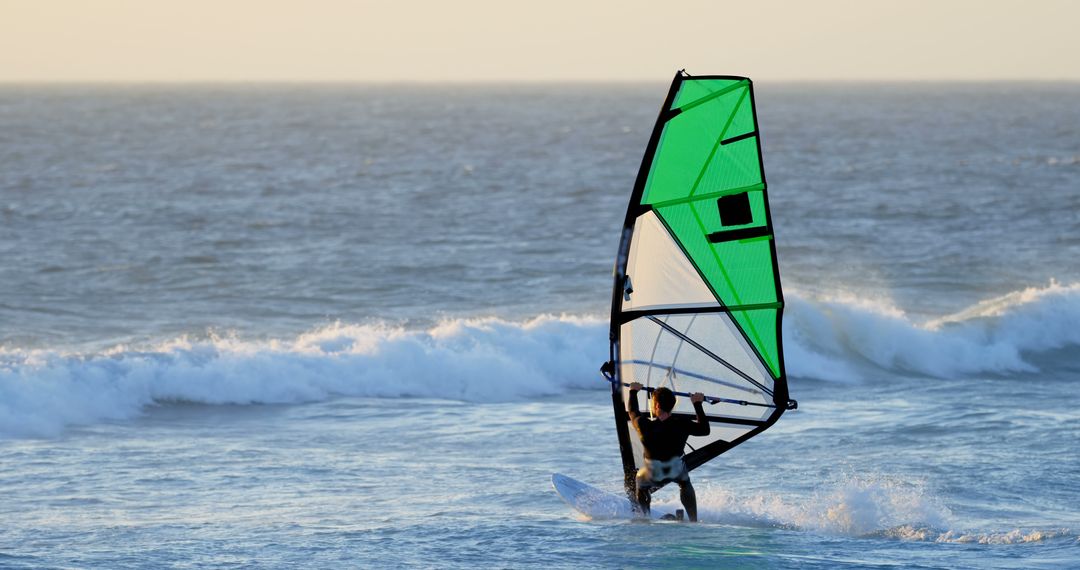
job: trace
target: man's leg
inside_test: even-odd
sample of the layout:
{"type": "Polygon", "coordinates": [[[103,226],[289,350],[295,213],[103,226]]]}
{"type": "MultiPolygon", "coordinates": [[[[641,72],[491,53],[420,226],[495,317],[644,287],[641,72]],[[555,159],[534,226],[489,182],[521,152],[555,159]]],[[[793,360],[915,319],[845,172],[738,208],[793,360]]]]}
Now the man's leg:
{"type": "Polygon", "coordinates": [[[640,468],[636,474],[635,479],[636,499],[637,505],[643,515],[647,518],[649,517],[651,508],[652,474],[650,469],[646,468],[640,468]]]}
{"type": "Polygon", "coordinates": [[[649,517],[651,509],[651,489],[639,484],[637,487],[637,503],[645,517],[649,517]]]}
{"type": "Polygon", "coordinates": [[[677,481],[680,488],[680,498],[690,522],[697,522],[698,518],[697,516],[696,495],[695,491],[688,477],[683,481],[677,481]]]}

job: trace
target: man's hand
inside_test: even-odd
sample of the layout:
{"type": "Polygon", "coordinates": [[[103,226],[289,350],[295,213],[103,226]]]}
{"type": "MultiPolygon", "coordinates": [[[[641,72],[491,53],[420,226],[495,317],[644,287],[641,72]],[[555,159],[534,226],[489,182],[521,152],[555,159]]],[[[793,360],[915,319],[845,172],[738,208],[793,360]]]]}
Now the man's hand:
{"type": "Polygon", "coordinates": [[[638,382],[632,382],[629,387],[630,391],[638,391],[642,389],[642,384],[638,382]]]}
{"type": "Polygon", "coordinates": [[[700,403],[704,401],[704,394],[701,392],[697,392],[691,395],[691,402],[694,403],[700,403]]]}

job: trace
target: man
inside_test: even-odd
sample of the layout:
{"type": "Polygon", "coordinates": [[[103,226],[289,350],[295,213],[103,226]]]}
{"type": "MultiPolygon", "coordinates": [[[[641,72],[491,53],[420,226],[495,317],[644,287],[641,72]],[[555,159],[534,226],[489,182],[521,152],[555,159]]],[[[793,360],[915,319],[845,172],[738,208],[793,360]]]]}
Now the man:
{"type": "Polygon", "coordinates": [[[643,513],[648,516],[650,512],[650,497],[653,489],[673,480],[680,486],[680,498],[690,521],[697,522],[696,496],[690,480],[688,471],[682,457],[684,448],[689,436],[706,436],[711,431],[702,406],[704,395],[700,392],[690,395],[696,414],[695,420],[671,414],[676,402],[676,397],[669,389],[661,387],[653,392],[651,403],[652,418],[643,418],[638,410],[637,394],[642,388],[641,383],[635,382],[630,385],[628,415],[640,437],[644,448],[644,466],[636,474],[637,501],[643,513]]]}

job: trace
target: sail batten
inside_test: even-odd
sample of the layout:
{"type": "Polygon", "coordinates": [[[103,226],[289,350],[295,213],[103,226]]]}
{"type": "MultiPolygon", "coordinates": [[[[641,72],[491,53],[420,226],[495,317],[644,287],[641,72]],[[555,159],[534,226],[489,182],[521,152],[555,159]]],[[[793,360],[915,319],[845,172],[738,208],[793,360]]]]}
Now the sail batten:
{"type": "MultiPolygon", "coordinates": [[[[708,416],[717,425],[710,436],[692,438],[686,449],[686,463],[693,469],[770,427],[789,406],[780,332],[783,305],[761,153],[752,82],[745,77],[719,76],[693,77],[680,73],[675,77],[650,138],[630,200],[616,262],[611,321],[611,363],[606,372],[612,381],[614,410],[628,493],[633,493],[633,475],[643,460],[640,442],[635,441],[624,410],[630,382],[641,382],[650,391],[662,385],[681,395],[701,391],[719,411],[708,416]]],[[[675,414],[693,414],[688,396],[677,402],[675,414]]]]}
{"type": "Polygon", "coordinates": [[[669,200],[652,204],[652,208],[663,208],[663,207],[720,198],[724,196],[738,194],[753,191],[759,191],[764,189],[764,184],[759,183],[744,187],[723,190],[681,198],[669,200]]]}
{"type": "Polygon", "coordinates": [[[697,100],[690,102],[676,108],[681,112],[685,112],[718,97],[722,96],[743,86],[749,84],[748,80],[744,82],[740,81],[716,91],[713,91],[697,100]]]}

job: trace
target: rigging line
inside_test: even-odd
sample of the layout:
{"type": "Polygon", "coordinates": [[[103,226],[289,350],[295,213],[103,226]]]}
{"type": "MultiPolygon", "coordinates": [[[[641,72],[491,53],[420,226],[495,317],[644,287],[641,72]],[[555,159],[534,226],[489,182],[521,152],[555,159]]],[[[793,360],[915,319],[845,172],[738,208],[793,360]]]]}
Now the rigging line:
{"type": "Polygon", "coordinates": [[[660,363],[638,360],[625,360],[621,363],[628,364],[635,364],[672,370],[683,376],[700,380],[742,391],[757,395],[759,391],[749,387],[743,386],[701,374],[680,369],[660,363]]]}
{"type": "Polygon", "coordinates": [[[774,396],[774,393],[759,382],[744,372],[712,352],[692,339],[691,339],[669,325],[652,316],[646,317],[651,320],[669,332],[683,339],[696,348],[701,351],[744,379],[750,382],[770,396],[774,396]]]}
{"type": "MultiPolygon", "coordinates": [[[[654,342],[654,345],[650,354],[650,361],[655,361],[655,354],[658,348],[662,335],[658,333],[654,342]]],[[[652,366],[648,370],[646,377],[646,384],[651,384],[651,380],[652,366]]],[[[672,362],[674,363],[674,359],[672,362]]]]}
{"type": "MultiPolygon", "coordinates": [[[[678,358],[682,348],[685,345],[685,341],[680,340],[679,344],[672,359],[672,364],[674,367],[674,363],[678,361],[678,358]]],[[[685,328],[688,333],[699,315],[697,314],[692,314],[690,321],[685,328]]]]}
{"type": "MultiPolygon", "coordinates": [[[[728,403],[746,406],[751,406],[771,408],[776,408],[775,404],[760,403],[705,395],[704,400],[712,404],[719,403],[728,403]]],[[[625,387],[630,387],[631,383],[619,382],[614,379],[604,379],[613,384],[618,384],[625,387]]],[[[690,397],[693,395],[688,392],[672,391],[673,394],[679,396],[690,397]]],[[[642,390],[651,393],[658,388],[642,386],[642,390]]]]}
{"type": "MultiPolygon", "coordinates": [[[[675,370],[674,365],[677,361],[682,349],[686,342],[680,339],[678,346],[671,360],[672,365],[669,369],[668,374],[670,376],[672,388],[676,387],[674,382],[675,370]]],[[[689,322],[686,327],[686,331],[689,332],[699,314],[693,314],[689,322]]],[[[665,318],[665,323],[670,317],[670,315],[665,318]]]]}

